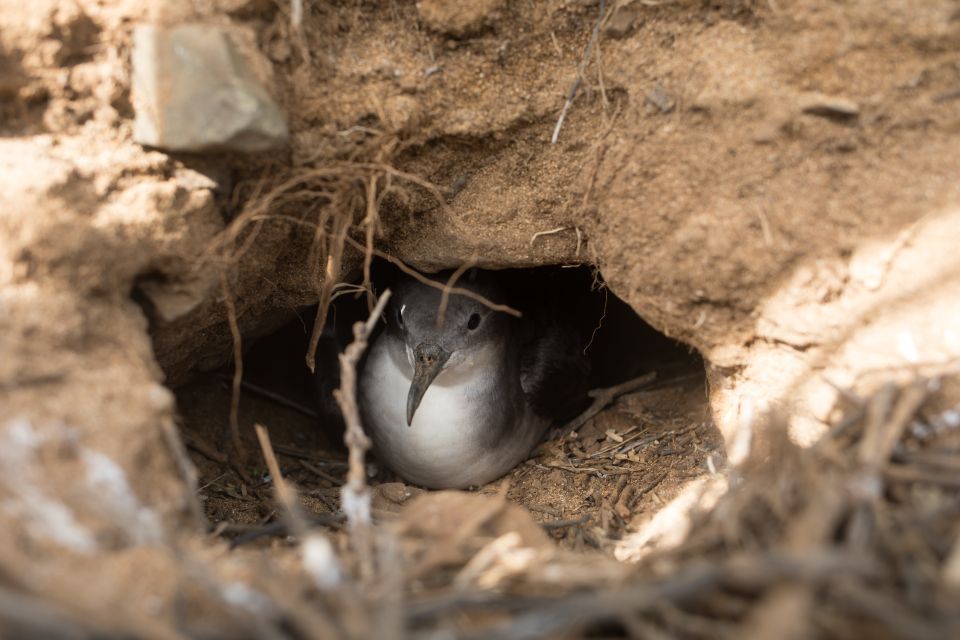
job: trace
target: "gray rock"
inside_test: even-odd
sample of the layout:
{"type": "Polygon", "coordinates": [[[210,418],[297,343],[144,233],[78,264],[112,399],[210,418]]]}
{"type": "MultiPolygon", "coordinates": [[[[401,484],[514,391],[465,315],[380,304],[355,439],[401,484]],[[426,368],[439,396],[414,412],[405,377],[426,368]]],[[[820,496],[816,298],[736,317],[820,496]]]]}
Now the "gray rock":
{"type": "Polygon", "coordinates": [[[645,92],[645,97],[648,102],[664,113],[669,113],[675,106],[675,101],[661,84],[656,83],[645,92]]]}
{"type": "Polygon", "coordinates": [[[800,96],[800,106],[803,113],[829,118],[840,119],[852,119],[859,115],[859,106],[856,102],[841,96],[833,96],[816,93],[807,93],[800,96]]]}
{"type": "Polygon", "coordinates": [[[289,133],[283,114],[249,67],[227,30],[211,25],[187,24],[173,27],[142,25],[135,28],[132,58],[133,74],[132,82],[135,109],[134,138],[138,143],[173,151],[197,151],[220,150],[254,152],[276,147],[288,141],[289,133]]]}

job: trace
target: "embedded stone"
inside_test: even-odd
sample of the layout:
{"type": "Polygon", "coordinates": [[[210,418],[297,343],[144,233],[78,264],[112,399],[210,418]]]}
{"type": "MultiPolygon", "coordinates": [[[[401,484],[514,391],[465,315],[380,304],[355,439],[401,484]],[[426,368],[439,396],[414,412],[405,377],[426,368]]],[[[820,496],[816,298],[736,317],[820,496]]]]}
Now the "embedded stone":
{"type": "Polygon", "coordinates": [[[421,0],[418,4],[418,11],[421,19],[430,29],[457,37],[462,37],[478,31],[487,25],[496,20],[506,3],[505,0],[474,0],[470,2],[462,2],[455,0],[421,0]]]}
{"type": "Polygon", "coordinates": [[[226,150],[249,152],[263,151],[285,144],[289,136],[288,126],[282,113],[252,69],[248,51],[242,52],[229,31],[221,27],[197,24],[185,24],[173,27],[142,25],[135,28],[132,59],[134,104],[136,112],[133,137],[138,143],[171,151],[193,151],[226,150]]]}

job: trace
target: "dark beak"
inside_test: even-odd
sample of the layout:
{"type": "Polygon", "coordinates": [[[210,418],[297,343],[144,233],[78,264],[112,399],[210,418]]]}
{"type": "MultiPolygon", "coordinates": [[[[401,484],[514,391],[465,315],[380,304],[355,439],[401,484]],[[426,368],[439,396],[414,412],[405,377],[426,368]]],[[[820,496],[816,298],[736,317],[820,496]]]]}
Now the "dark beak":
{"type": "Polygon", "coordinates": [[[414,349],[415,367],[414,374],[408,396],[407,409],[407,419],[408,427],[412,424],[413,417],[424,395],[431,384],[440,372],[451,354],[437,345],[431,344],[420,344],[414,349]]]}

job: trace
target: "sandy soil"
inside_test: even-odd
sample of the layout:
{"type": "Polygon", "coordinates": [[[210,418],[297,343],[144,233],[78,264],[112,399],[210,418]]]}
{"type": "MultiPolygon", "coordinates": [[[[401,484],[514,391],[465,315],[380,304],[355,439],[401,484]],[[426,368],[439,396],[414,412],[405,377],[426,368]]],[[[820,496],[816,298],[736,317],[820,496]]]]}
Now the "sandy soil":
{"type": "MultiPolygon", "coordinates": [[[[13,630],[153,637],[331,635],[362,637],[404,619],[409,629],[429,631],[439,619],[461,632],[513,618],[513,608],[453,612],[445,588],[481,585],[476,601],[515,589],[531,600],[588,587],[599,594],[638,579],[651,589],[704,548],[719,567],[739,550],[796,552],[840,538],[877,552],[889,598],[908,590],[906,612],[847,584],[819,632],[838,637],[882,629],[893,637],[934,637],[951,628],[947,595],[960,583],[956,528],[940,518],[955,506],[956,484],[906,465],[956,470],[956,370],[960,357],[960,189],[960,14],[954,1],[659,2],[574,0],[389,3],[308,3],[300,25],[291,26],[290,4],[258,0],[147,2],[0,2],[0,619],[13,630]],[[277,516],[250,424],[264,422],[289,453],[280,459],[312,513],[338,510],[343,453],[315,421],[245,398],[239,413],[248,455],[231,454],[225,444],[229,393],[218,377],[235,357],[230,310],[245,349],[348,281],[361,282],[367,240],[379,251],[427,272],[472,262],[491,268],[587,263],[599,267],[610,288],[656,329],[702,354],[707,387],[694,383],[627,397],[571,440],[553,441],[503,483],[455,498],[419,496],[416,504],[470,523],[455,531],[417,527],[413,493],[388,477],[379,478],[374,514],[392,533],[378,550],[379,588],[367,577],[324,592],[297,545],[277,536],[229,551],[227,539],[277,516]],[[268,155],[169,154],[133,143],[130,50],[133,25],[189,22],[229,26],[254,62],[291,125],[290,147],[268,155]],[[750,488],[722,503],[674,557],[653,561],[668,544],[649,527],[671,498],[707,494],[725,455],[740,463],[752,443],[755,460],[731,476],[750,488]],[[842,521],[843,535],[790,534],[793,514],[808,524],[842,521]],[[832,490],[853,500],[827,513],[805,508],[832,490]],[[833,435],[807,459],[778,436],[808,445],[830,429],[833,435]],[[869,472],[891,484],[877,494],[850,479],[869,472]],[[516,548],[486,548],[512,529],[525,532],[516,548]],[[919,522],[928,537],[902,537],[898,522],[919,522]],[[933,379],[917,405],[910,390],[920,375],[933,379]],[[550,143],[574,83],[576,90],[554,144],[550,143]],[[907,558],[924,570],[898,574],[907,558]]],[[[759,597],[712,615],[760,636],[779,611],[801,619],[824,590],[812,572],[801,595],[733,572],[759,597]]],[[[705,609],[617,619],[633,635],[702,635],[705,609]]],[[[337,523],[326,529],[349,577],[364,573],[351,536],[337,523]]]]}

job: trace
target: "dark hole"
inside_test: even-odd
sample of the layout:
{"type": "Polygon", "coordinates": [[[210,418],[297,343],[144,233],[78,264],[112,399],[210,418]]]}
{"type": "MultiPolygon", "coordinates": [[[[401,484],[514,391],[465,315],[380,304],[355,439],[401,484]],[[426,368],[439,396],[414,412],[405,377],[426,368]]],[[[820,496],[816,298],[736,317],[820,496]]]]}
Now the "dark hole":
{"type": "MultiPolygon", "coordinates": [[[[335,299],[319,343],[317,355],[318,376],[310,375],[304,360],[317,307],[297,309],[280,329],[257,340],[245,337],[243,365],[244,383],[239,406],[240,431],[250,451],[258,451],[253,425],[266,425],[286,477],[306,490],[311,512],[323,513],[336,511],[335,501],[346,472],[342,419],[332,393],[340,384],[338,353],[352,340],[352,323],[368,318],[367,297],[350,294],[335,299]]],[[[496,274],[507,288],[508,303],[523,305],[542,303],[566,315],[584,336],[590,372],[585,388],[609,387],[653,371],[658,378],[642,402],[647,417],[653,420],[702,410],[704,365],[696,352],[656,331],[603,285],[600,276],[587,267],[567,268],[551,267],[523,270],[506,270],[496,274]]],[[[233,368],[229,366],[198,377],[176,390],[185,440],[200,474],[205,513],[212,522],[229,522],[258,527],[276,516],[270,500],[252,500],[248,493],[261,491],[271,483],[259,455],[249,455],[243,460],[245,479],[239,483],[230,445],[229,419],[233,368]]],[[[376,264],[373,275],[378,292],[392,285],[398,274],[388,265],[376,264]]],[[[572,417],[583,409],[588,399],[580,395],[581,402],[561,406],[572,417]]],[[[579,485],[567,478],[566,485],[575,494],[579,485]]],[[[654,428],[644,421],[642,428],[667,429],[670,422],[654,428]]],[[[592,504],[594,498],[588,491],[583,504],[592,504]]],[[[151,280],[149,275],[140,284],[145,287],[151,280]]]]}
{"type": "MultiPolygon", "coordinates": [[[[586,266],[571,268],[552,267],[504,270],[496,275],[507,285],[509,298],[530,304],[552,301],[560,313],[568,313],[587,338],[586,355],[590,363],[589,388],[608,387],[650,372],[656,372],[663,381],[702,372],[702,361],[697,353],[685,345],[663,335],[640,318],[631,308],[604,285],[601,277],[586,266]]],[[[261,339],[246,352],[244,362],[245,380],[288,397],[297,403],[314,407],[320,415],[320,428],[338,439],[341,425],[332,392],[340,383],[337,354],[352,338],[351,324],[368,316],[366,297],[342,296],[333,303],[318,349],[317,358],[318,377],[311,377],[304,363],[316,307],[300,309],[296,317],[276,332],[261,339]]],[[[388,265],[379,264],[373,269],[377,291],[388,288],[399,274],[388,265]]]]}

